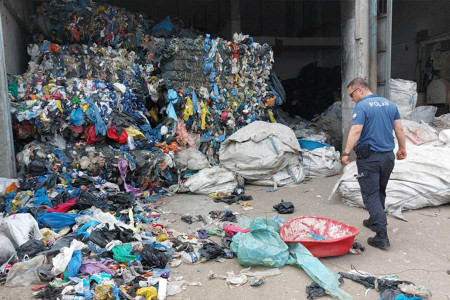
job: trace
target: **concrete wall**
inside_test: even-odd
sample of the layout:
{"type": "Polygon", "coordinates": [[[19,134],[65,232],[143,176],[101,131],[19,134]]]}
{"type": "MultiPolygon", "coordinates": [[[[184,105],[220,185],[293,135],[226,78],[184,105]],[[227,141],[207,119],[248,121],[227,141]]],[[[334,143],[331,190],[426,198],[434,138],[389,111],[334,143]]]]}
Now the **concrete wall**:
{"type": "Polygon", "coordinates": [[[393,1],[392,58],[392,77],[413,80],[414,76],[417,57],[416,37],[416,33],[427,28],[429,36],[436,36],[450,31],[450,19],[449,15],[450,9],[450,1],[446,0],[434,1],[402,1],[393,1]]]}
{"type": "Polygon", "coordinates": [[[5,49],[6,65],[6,70],[8,74],[21,74],[25,72],[29,58],[26,51],[26,48],[29,41],[26,31],[26,26],[28,26],[29,18],[32,12],[31,2],[23,0],[4,0],[0,2],[0,11],[2,19],[2,24],[5,49]],[[18,21],[19,19],[23,21],[18,21]]]}

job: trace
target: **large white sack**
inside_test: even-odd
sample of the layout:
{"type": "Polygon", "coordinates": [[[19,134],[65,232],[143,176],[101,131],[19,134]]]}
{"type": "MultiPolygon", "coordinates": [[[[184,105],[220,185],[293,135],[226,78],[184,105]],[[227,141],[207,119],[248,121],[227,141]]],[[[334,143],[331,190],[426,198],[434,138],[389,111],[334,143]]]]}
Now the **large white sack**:
{"type": "Polygon", "coordinates": [[[175,154],[175,163],[182,168],[187,168],[191,170],[200,170],[208,167],[209,163],[206,157],[203,153],[198,150],[194,148],[188,148],[175,154]]]}
{"type": "Polygon", "coordinates": [[[302,149],[302,155],[303,159],[302,163],[305,173],[306,177],[326,177],[336,175],[340,173],[342,169],[342,165],[340,159],[340,155],[339,151],[335,151],[335,147],[321,147],[313,150],[302,149]]]}
{"type": "Polygon", "coordinates": [[[294,132],[288,127],[284,125],[276,123],[269,123],[261,121],[256,121],[239,130],[232,135],[222,143],[219,152],[219,156],[220,164],[227,169],[236,173],[251,183],[265,181],[273,182],[273,176],[281,171],[294,174],[289,183],[300,183],[304,178],[304,171],[298,172],[301,168],[299,153],[301,149],[294,132]]]}
{"type": "Polygon", "coordinates": [[[299,162],[299,164],[293,166],[289,166],[285,168],[274,174],[271,178],[267,178],[249,182],[254,185],[271,186],[275,186],[273,187],[291,185],[297,183],[299,183],[304,180],[305,176],[304,170],[303,166],[299,162]]]}
{"type": "Polygon", "coordinates": [[[406,139],[416,145],[420,145],[426,143],[437,140],[438,136],[436,130],[430,126],[426,124],[420,124],[414,121],[408,120],[402,120],[402,126],[404,130],[406,139]]]}
{"type": "Polygon", "coordinates": [[[14,214],[0,219],[0,231],[11,240],[14,244],[16,248],[20,246],[30,240],[30,238],[38,240],[44,238],[40,232],[38,224],[32,215],[28,213],[20,213],[18,214],[14,214]]]}
{"type": "MultiPolygon", "coordinates": [[[[438,206],[450,202],[450,148],[447,146],[438,146],[435,144],[429,144],[417,146],[407,142],[407,160],[395,160],[395,166],[387,187],[386,209],[390,214],[403,219],[402,212],[404,210],[417,209],[429,206],[438,206]]],[[[336,191],[339,191],[345,204],[352,206],[364,207],[359,185],[356,178],[357,170],[356,163],[353,162],[344,168],[344,174],[336,185],[329,199],[331,199],[336,191]]]]}
{"type": "Polygon", "coordinates": [[[435,106],[419,106],[414,109],[411,115],[411,120],[412,120],[419,123],[422,121],[426,123],[431,125],[433,122],[437,111],[437,107],[435,106]]]}
{"type": "Polygon", "coordinates": [[[410,119],[413,111],[416,106],[417,100],[417,84],[412,81],[400,79],[390,79],[390,100],[394,102],[397,106],[400,113],[402,119],[410,119]]]}
{"type": "Polygon", "coordinates": [[[434,124],[438,126],[436,127],[443,128],[450,128],[450,113],[448,113],[434,118],[434,124]]]}
{"type": "Polygon", "coordinates": [[[213,166],[215,167],[206,168],[191,176],[183,183],[183,187],[182,191],[186,189],[193,193],[203,194],[207,194],[215,192],[231,193],[238,185],[238,181],[235,175],[231,172],[219,166],[213,166]]]}

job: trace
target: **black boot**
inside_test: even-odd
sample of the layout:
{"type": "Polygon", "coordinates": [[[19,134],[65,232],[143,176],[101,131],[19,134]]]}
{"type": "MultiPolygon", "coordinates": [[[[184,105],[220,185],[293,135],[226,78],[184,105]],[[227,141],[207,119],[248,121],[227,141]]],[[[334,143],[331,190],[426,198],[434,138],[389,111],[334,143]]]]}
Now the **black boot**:
{"type": "Polygon", "coordinates": [[[370,217],[367,219],[363,220],[363,226],[364,226],[370,229],[374,232],[376,232],[375,230],[372,226],[372,220],[370,217]]]}
{"type": "Polygon", "coordinates": [[[381,235],[381,236],[377,233],[374,237],[368,239],[367,241],[370,246],[382,249],[386,249],[390,247],[390,243],[388,238],[387,235],[381,235]],[[381,237],[383,236],[385,236],[386,237],[381,237]]]}

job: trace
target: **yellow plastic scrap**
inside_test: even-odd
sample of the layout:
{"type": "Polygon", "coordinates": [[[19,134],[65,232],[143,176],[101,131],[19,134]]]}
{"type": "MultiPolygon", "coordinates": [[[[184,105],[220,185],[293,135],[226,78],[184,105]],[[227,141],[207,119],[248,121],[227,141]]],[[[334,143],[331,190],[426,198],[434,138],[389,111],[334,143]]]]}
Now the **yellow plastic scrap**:
{"type": "Polygon", "coordinates": [[[82,109],[84,113],[89,107],[89,104],[86,104],[82,106],[82,109]]]}
{"type": "Polygon", "coordinates": [[[153,108],[147,112],[149,113],[149,114],[155,122],[158,122],[158,117],[155,111],[154,112],[154,108],[153,108]]]}
{"type": "Polygon", "coordinates": [[[95,289],[95,293],[96,299],[100,300],[113,299],[113,292],[110,285],[97,285],[95,289]]]}
{"type": "Polygon", "coordinates": [[[49,85],[45,85],[47,86],[43,86],[45,87],[43,88],[45,96],[48,97],[50,96],[50,92],[51,86],[49,85]]]}
{"type": "Polygon", "coordinates": [[[272,123],[277,123],[277,122],[274,117],[273,115],[273,111],[272,110],[268,110],[269,118],[269,119],[271,122],[272,123]]]}
{"type": "Polygon", "coordinates": [[[137,129],[137,128],[133,126],[128,126],[130,127],[124,128],[128,136],[132,136],[134,140],[146,140],[146,138],[142,132],[137,129]]]}
{"type": "Polygon", "coordinates": [[[61,103],[61,100],[56,100],[56,105],[62,114],[63,110],[61,103]]]}
{"type": "Polygon", "coordinates": [[[108,13],[107,9],[103,6],[99,6],[101,7],[98,7],[96,11],[96,15],[99,15],[101,13],[107,14],[108,13]]]}
{"type": "Polygon", "coordinates": [[[17,209],[21,202],[24,196],[29,195],[31,197],[34,195],[30,192],[26,192],[24,193],[20,193],[16,196],[12,202],[11,212],[14,213],[18,212],[17,211],[17,209]]]}
{"type": "Polygon", "coordinates": [[[206,116],[207,114],[211,114],[208,109],[208,107],[203,103],[205,102],[201,101],[202,114],[201,119],[201,128],[203,131],[206,127],[206,116]]]}
{"type": "Polygon", "coordinates": [[[57,178],[59,179],[61,184],[65,186],[67,185],[67,180],[62,177],[57,178]]]}
{"type": "Polygon", "coordinates": [[[193,115],[193,103],[190,97],[188,96],[187,95],[187,100],[185,105],[185,109],[183,115],[184,115],[184,119],[186,122],[189,118],[189,117],[193,115]]]}
{"type": "Polygon", "coordinates": [[[160,233],[157,237],[156,241],[159,243],[164,241],[168,240],[168,236],[162,233],[160,233]]]}
{"type": "Polygon", "coordinates": [[[146,299],[147,300],[152,300],[153,298],[157,298],[157,291],[155,287],[144,287],[146,288],[141,288],[136,291],[136,295],[145,297],[146,299]]]}
{"type": "Polygon", "coordinates": [[[136,231],[136,229],[134,223],[134,216],[132,208],[129,208],[129,213],[130,227],[134,230],[132,231],[136,231]]]}

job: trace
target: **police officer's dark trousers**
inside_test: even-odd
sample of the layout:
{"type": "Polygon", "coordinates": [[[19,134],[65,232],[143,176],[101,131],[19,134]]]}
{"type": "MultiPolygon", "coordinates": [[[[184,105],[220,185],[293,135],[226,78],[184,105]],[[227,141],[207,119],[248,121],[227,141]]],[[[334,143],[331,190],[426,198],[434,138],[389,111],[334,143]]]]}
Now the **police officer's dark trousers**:
{"type": "Polygon", "coordinates": [[[372,220],[372,227],[377,234],[382,238],[387,238],[387,221],[384,209],[385,209],[386,188],[395,163],[395,156],[393,151],[385,152],[378,152],[370,151],[370,156],[366,158],[357,158],[358,178],[364,204],[370,215],[370,219],[372,220]]]}

